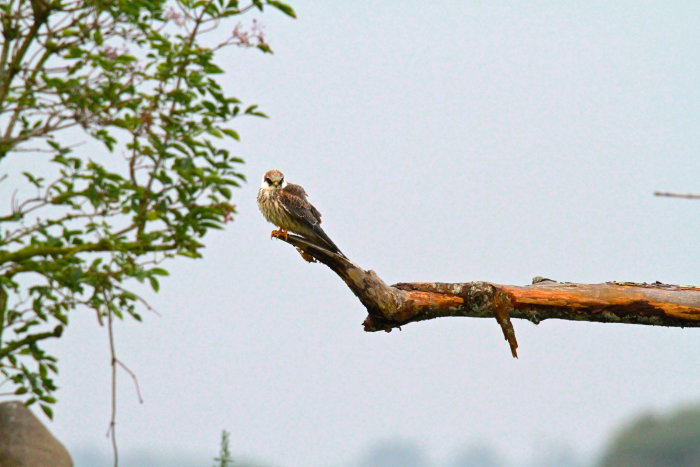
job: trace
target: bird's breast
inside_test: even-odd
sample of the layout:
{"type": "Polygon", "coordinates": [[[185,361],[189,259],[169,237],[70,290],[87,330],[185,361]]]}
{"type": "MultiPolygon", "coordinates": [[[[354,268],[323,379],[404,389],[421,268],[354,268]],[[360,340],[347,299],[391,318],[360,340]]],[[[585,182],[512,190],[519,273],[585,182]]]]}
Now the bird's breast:
{"type": "Polygon", "coordinates": [[[284,229],[290,229],[292,224],[294,224],[287,211],[276,195],[268,190],[260,190],[257,199],[260,211],[268,221],[284,229]]]}

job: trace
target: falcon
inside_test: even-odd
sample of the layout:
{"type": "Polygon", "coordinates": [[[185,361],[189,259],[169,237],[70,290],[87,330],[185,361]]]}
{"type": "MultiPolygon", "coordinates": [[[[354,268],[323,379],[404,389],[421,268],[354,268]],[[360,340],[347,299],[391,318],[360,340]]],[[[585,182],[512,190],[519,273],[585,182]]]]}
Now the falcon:
{"type": "Polygon", "coordinates": [[[257,196],[258,206],[266,220],[280,228],[271,232],[271,237],[283,237],[287,240],[289,231],[298,234],[317,245],[341,256],[345,257],[339,249],[323,230],[320,225],[321,221],[321,213],[312,205],[308,202],[305,190],[299,185],[287,183],[282,172],[275,170],[269,170],[264,174],[262,183],[257,196]]]}

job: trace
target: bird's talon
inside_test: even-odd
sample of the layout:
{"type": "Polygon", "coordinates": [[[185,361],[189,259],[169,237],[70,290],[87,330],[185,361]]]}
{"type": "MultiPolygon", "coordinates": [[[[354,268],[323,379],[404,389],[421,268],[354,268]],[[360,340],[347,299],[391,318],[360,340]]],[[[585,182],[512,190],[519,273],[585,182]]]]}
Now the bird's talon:
{"type": "Polygon", "coordinates": [[[288,231],[285,229],[282,229],[278,230],[272,230],[270,238],[280,238],[284,237],[284,240],[287,241],[288,239],[288,231]]]}

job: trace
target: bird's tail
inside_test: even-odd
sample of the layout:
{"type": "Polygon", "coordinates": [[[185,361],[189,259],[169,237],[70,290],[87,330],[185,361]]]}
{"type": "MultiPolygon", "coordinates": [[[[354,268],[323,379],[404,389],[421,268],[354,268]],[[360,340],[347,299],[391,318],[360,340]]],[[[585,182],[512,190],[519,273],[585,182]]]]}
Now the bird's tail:
{"type": "Polygon", "coordinates": [[[339,255],[346,259],[348,259],[328,236],[318,224],[313,226],[313,230],[317,237],[321,246],[339,255]]]}

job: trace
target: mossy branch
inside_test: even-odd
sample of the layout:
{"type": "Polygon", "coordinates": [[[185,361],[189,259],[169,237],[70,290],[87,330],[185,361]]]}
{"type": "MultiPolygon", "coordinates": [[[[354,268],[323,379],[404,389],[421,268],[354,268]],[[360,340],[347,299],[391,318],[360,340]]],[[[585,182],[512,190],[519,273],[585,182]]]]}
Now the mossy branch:
{"type": "Polygon", "coordinates": [[[48,256],[57,255],[63,257],[72,256],[79,253],[88,252],[127,251],[140,253],[162,251],[171,251],[177,249],[178,245],[174,243],[162,244],[149,244],[138,242],[115,242],[101,241],[103,242],[91,243],[67,247],[65,246],[31,245],[23,248],[14,252],[0,251],[0,264],[11,262],[18,263],[36,256],[48,256]]]}

